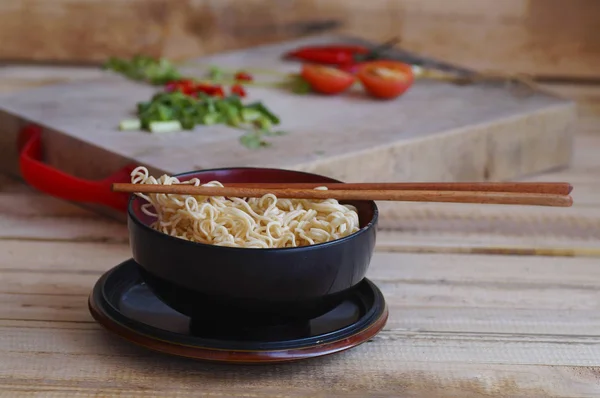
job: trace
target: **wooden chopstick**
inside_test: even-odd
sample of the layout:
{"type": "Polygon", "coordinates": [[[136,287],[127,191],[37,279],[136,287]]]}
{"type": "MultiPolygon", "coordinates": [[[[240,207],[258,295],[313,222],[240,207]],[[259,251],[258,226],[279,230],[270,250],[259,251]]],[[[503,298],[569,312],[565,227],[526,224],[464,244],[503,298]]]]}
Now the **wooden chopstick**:
{"type": "Polygon", "coordinates": [[[401,183],[224,183],[225,187],[284,189],[288,188],[297,189],[311,189],[317,187],[324,186],[331,190],[414,190],[437,191],[463,191],[486,192],[510,192],[533,193],[542,193],[563,195],[567,195],[571,193],[573,188],[570,183],[562,182],[543,182],[539,183],[521,182],[451,182],[447,183],[437,182],[403,182],[401,183]]]}
{"type": "Polygon", "coordinates": [[[311,199],[364,200],[393,201],[433,202],[497,204],[530,205],[567,207],[572,206],[572,198],[567,195],[540,193],[517,192],[453,191],[401,190],[326,190],[283,188],[267,188],[217,187],[195,186],[184,184],[169,185],[153,184],[137,184],[115,183],[112,187],[115,192],[142,193],[155,193],[204,196],[247,197],[261,197],[266,194],[273,194],[279,198],[311,199]]]}

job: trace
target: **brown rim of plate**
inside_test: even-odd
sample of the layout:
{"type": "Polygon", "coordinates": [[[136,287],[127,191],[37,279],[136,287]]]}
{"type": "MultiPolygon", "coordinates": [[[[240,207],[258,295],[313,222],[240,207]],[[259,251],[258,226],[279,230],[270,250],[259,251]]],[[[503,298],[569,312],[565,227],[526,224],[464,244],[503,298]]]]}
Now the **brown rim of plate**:
{"type": "Polygon", "coordinates": [[[378,318],[367,327],[348,337],[323,344],[307,347],[290,349],[245,351],[241,350],[228,350],[179,344],[148,336],[116,323],[99,309],[91,294],[88,301],[89,310],[94,319],[109,331],[130,342],[154,351],[177,356],[200,360],[237,364],[259,364],[288,362],[328,355],[346,350],[359,345],[369,340],[382,330],[388,320],[388,310],[386,305],[378,318]]]}

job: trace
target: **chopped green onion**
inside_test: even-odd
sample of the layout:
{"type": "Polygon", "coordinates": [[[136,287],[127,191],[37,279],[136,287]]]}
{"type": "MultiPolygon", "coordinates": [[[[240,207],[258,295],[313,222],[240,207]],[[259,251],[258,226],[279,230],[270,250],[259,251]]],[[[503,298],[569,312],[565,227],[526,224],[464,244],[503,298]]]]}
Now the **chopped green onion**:
{"type": "Polygon", "coordinates": [[[240,143],[248,148],[252,149],[256,149],[262,147],[267,147],[271,145],[262,139],[260,133],[250,132],[240,137],[240,143]]]}
{"type": "Polygon", "coordinates": [[[229,107],[226,111],[226,120],[227,124],[235,127],[240,125],[242,123],[242,119],[241,119],[239,110],[237,108],[233,107],[229,107]]]}
{"type": "Polygon", "coordinates": [[[165,133],[176,132],[182,130],[182,124],[178,121],[157,121],[149,123],[149,128],[152,133],[165,133]]]}
{"type": "Polygon", "coordinates": [[[216,112],[212,112],[214,113],[208,113],[205,115],[204,116],[202,120],[203,124],[210,125],[216,124],[218,121],[220,117],[220,114],[216,112]]]}
{"type": "Polygon", "coordinates": [[[249,131],[240,138],[240,143],[249,148],[256,148],[265,147],[271,145],[263,139],[268,136],[279,135],[283,132],[272,131],[272,127],[279,124],[279,118],[260,102],[249,105],[244,105],[239,97],[234,95],[223,98],[213,97],[201,92],[198,93],[198,97],[186,95],[178,91],[171,92],[159,92],[153,95],[151,101],[138,103],[138,124],[141,129],[148,130],[154,133],[161,133],[185,130],[192,130],[197,124],[206,125],[224,124],[249,131]]]}
{"type": "Polygon", "coordinates": [[[249,108],[244,108],[241,110],[241,114],[244,121],[249,122],[256,120],[262,116],[261,112],[255,109],[249,108]]]}
{"type": "Polygon", "coordinates": [[[141,121],[138,119],[127,119],[129,120],[124,120],[120,122],[119,126],[120,130],[124,131],[135,130],[140,130],[141,128],[141,121]]]}
{"type": "Polygon", "coordinates": [[[279,118],[275,115],[261,102],[257,102],[247,106],[246,109],[254,109],[258,111],[264,115],[266,117],[274,124],[279,124],[280,122],[279,118]]]}
{"type": "Polygon", "coordinates": [[[261,129],[263,130],[267,130],[271,128],[273,126],[272,125],[271,121],[264,115],[256,119],[254,123],[261,129]]]}
{"type": "Polygon", "coordinates": [[[225,101],[226,101],[230,104],[235,107],[239,110],[243,109],[244,107],[239,96],[234,94],[226,98],[225,101]]]}

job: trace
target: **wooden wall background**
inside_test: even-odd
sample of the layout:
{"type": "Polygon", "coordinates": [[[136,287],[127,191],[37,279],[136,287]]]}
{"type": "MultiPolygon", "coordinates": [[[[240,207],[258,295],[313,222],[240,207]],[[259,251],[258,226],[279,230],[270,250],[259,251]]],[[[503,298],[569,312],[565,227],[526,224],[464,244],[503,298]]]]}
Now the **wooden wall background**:
{"type": "Polygon", "coordinates": [[[600,0],[272,0],[0,0],[0,60],[47,61],[98,63],[112,55],[123,56],[139,53],[181,58],[326,32],[339,32],[360,35],[375,40],[382,40],[397,35],[402,37],[403,48],[478,69],[503,69],[513,72],[593,78],[600,76],[600,0]]]}

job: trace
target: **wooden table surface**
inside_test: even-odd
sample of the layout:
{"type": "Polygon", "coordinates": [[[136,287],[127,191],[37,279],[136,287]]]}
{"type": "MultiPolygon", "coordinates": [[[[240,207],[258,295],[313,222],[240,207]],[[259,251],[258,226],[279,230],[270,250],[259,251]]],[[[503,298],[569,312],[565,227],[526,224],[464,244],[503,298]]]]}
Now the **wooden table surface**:
{"type": "MultiPolygon", "coordinates": [[[[600,102],[600,87],[551,87],[581,103],[574,161],[571,168],[528,178],[532,180],[565,180],[574,184],[574,208],[540,208],[410,203],[387,214],[374,259],[368,275],[382,290],[391,310],[387,328],[371,341],[344,353],[299,363],[264,367],[215,365],[174,358],[135,347],[106,332],[92,320],[87,308],[87,295],[101,273],[130,256],[125,225],[101,217],[67,203],[45,196],[6,176],[0,176],[0,396],[15,397],[58,396],[90,397],[94,396],[163,397],[177,396],[244,397],[360,397],[372,396],[433,397],[489,397],[600,396],[600,304],[600,102]]],[[[33,77],[0,72],[0,93],[21,90],[38,84],[39,73],[33,77]]],[[[65,78],[49,68],[44,82],[65,78]]]]}

